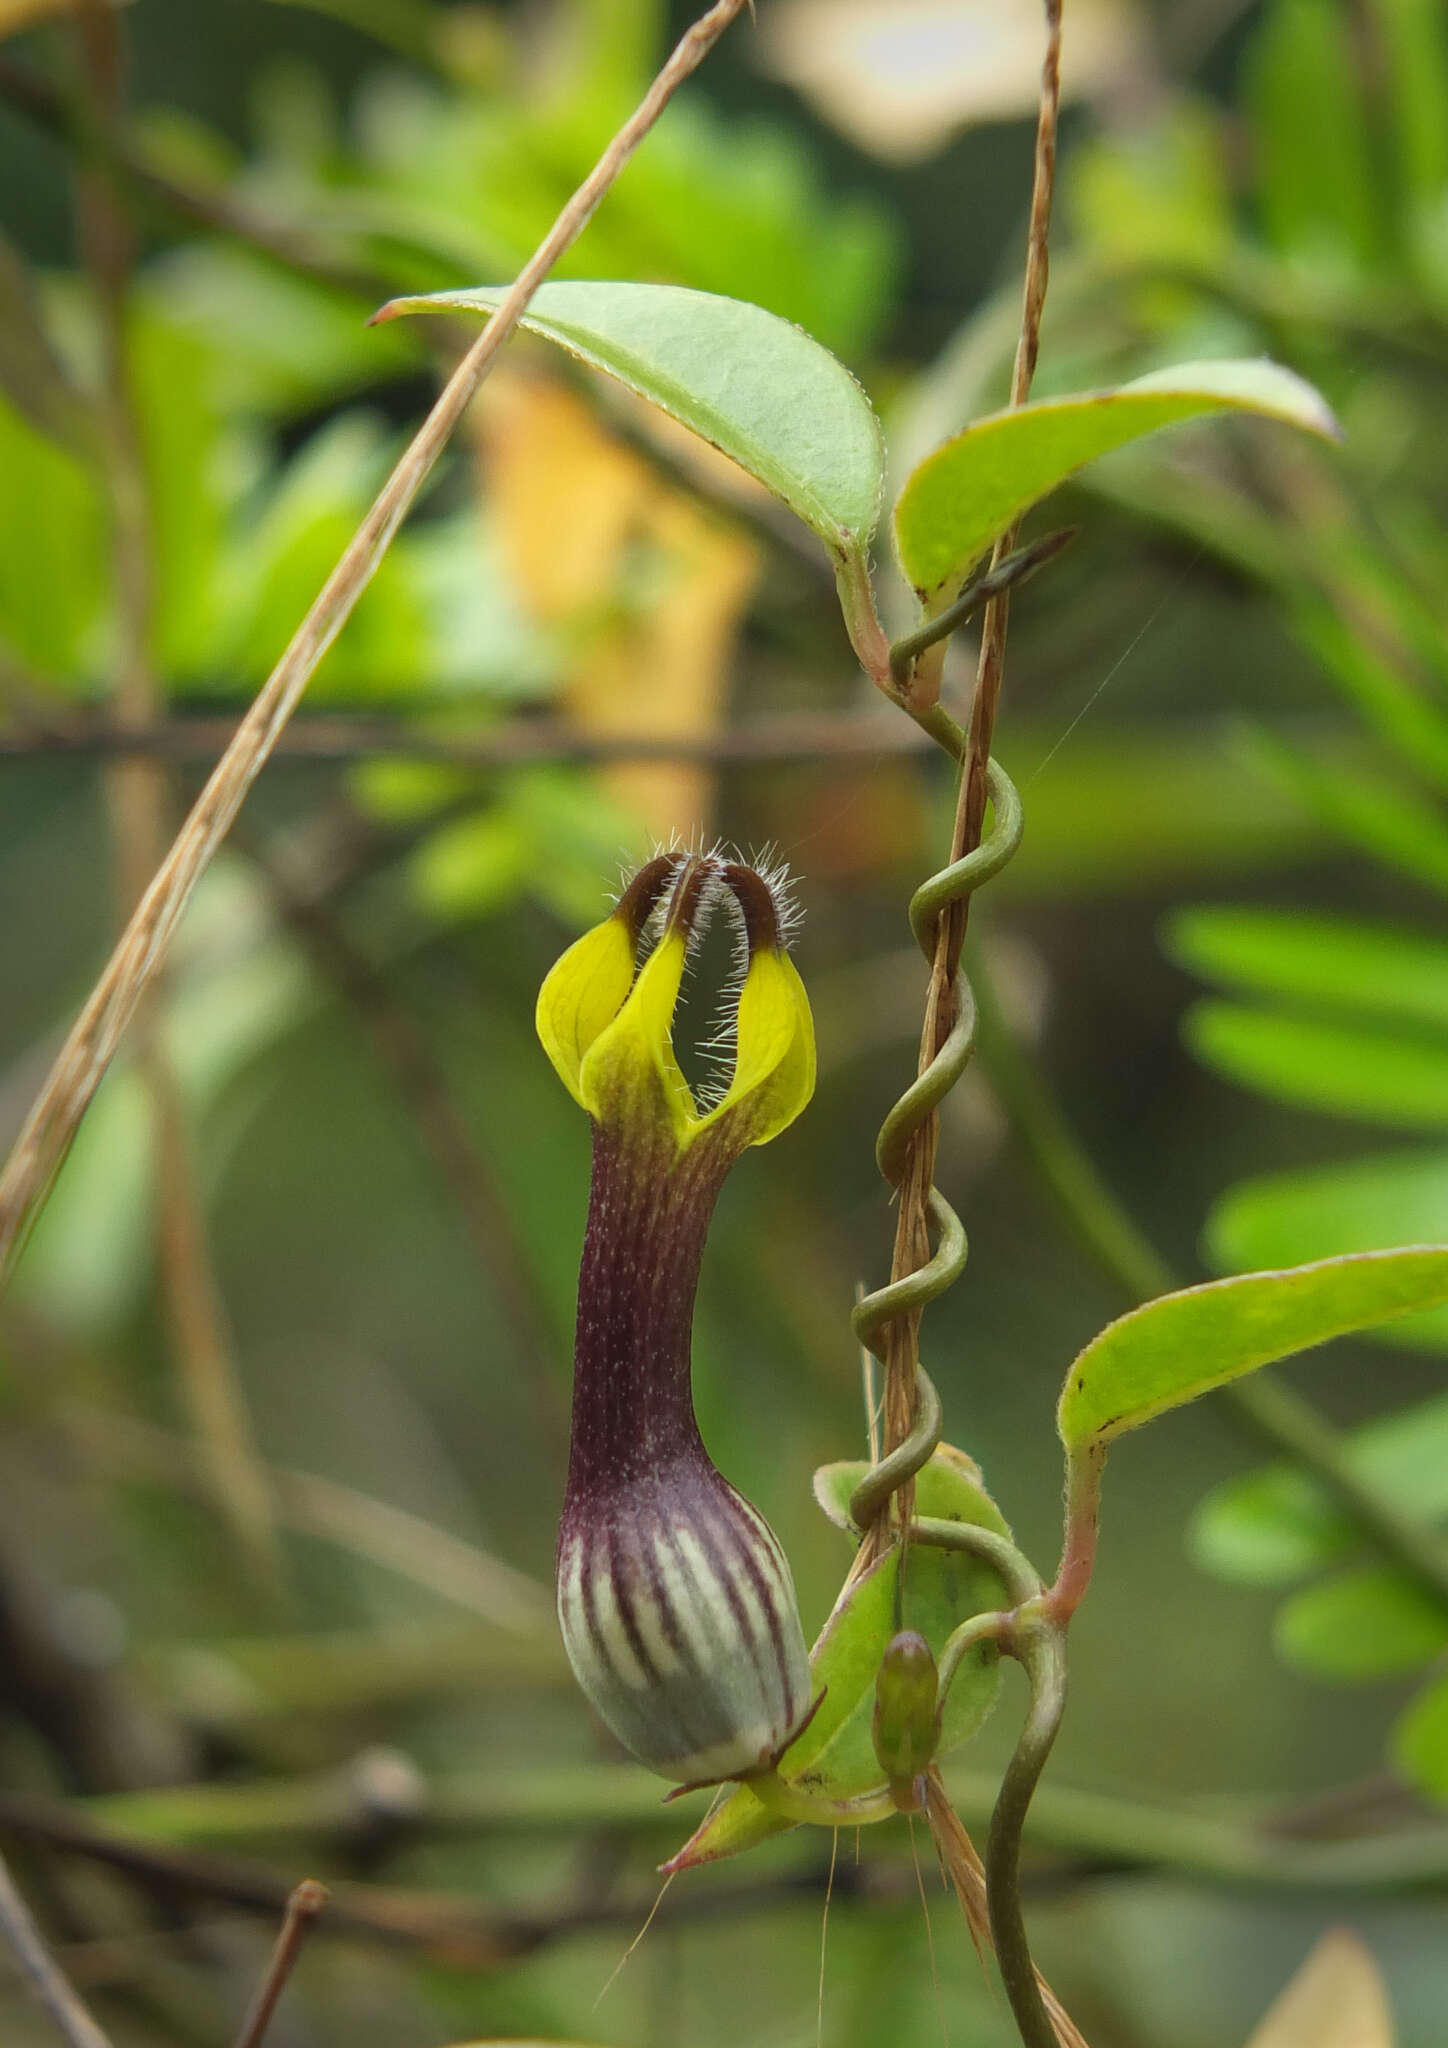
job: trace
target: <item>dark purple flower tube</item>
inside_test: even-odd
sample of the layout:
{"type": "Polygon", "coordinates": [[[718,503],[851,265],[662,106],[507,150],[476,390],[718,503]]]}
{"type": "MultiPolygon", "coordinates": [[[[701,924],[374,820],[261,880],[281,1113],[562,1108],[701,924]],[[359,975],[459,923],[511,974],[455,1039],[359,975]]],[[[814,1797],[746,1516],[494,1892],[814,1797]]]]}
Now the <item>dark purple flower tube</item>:
{"type": "Polygon", "coordinates": [[[681,1783],[744,1776],[769,1765],[803,1722],[809,1703],[809,1667],[789,1566],[768,1524],[715,1469],[698,1434],[689,1367],[692,1314],[707,1230],[724,1176],[743,1149],[769,1139],[803,1109],[813,1086],[813,1042],[807,999],[783,944],[783,918],[772,886],[751,869],[710,856],[661,855],[636,875],[612,917],[568,950],[546,981],[539,1002],[539,1034],[561,1076],[593,1120],[594,1150],[590,1205],[580,1274],[570,1463],[558,1552],[558,1608],[565,1645],[579,1683],[612,1732],[646,1764],[681,1783]],[[677,1066],[669,1035],[689,946],[716,905],[734,916],[745,964],[734,1020],[733,1076],[711,1106],[699,1104],[677,1066]]]}

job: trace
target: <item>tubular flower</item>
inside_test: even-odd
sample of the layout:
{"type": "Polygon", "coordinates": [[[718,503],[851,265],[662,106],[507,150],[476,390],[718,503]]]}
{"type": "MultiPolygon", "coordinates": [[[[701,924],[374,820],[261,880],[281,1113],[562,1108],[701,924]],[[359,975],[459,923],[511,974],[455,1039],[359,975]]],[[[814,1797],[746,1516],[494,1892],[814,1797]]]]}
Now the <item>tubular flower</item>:
{"type": "Polygon", "coordinates": [[[666,853],[647,863],[629,883],[614,914],[568,949],[544,982],[537,1013],[539,1036],[560,1077],[593,1121],[593,1174],[579,1285],[570,1461],[557,1558],[558,1613],[567,1654],[583,1691],[626,1748],[663,1775],[687,1784],[745,1775],[768,1766],[803,1723],[809,1704],[809,1669],[790,1570],[770,1527],[713,1466],[700,1439],[691,1396],[690,1343],[693,1307],[707,1227],[726,1171],[747,1147],[766,1142],[797,1116],[814,1088],[814,1045],[807,997],[784,947],[782,907],[772,884],[750,868],[712,856],[666,853]],[[740,937],[744,972],[733,1017],[734,1071],[716,1101],[702,1106],[679,1068],[669,1036],[689,952],[716,907],[731,917],[740,937]]]}

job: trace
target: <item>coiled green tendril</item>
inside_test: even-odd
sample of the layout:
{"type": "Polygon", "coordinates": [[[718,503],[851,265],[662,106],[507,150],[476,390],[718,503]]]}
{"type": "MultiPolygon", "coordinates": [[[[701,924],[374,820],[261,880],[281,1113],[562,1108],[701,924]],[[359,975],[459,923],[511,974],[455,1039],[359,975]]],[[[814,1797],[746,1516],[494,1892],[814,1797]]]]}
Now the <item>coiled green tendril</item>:
{"type": "MultiPolygon", "coordinates": [[[[1005,867],[1020,845],[1024,817],[1019,792],[999,764],[992,759],[987,765],[987,785],[993,812],[991,828],[977,848],[935,874],[917,889],[908,907],[912,929],[927,960],[933,964],[940,921],[953,905],[964,901],[1005,867]]],[[[876,1147],[877,1164],[891,1188],[898,1188],[906,1170],[912,1139],[962,1076],[976,1045],[976,1008],[967,979],[958,971],[953,985],[954,1021],[943,1045],[927,1067],[891,1108],[880,1130],[876,1147]]],[[[960,1277],[969,1250],[963,1224],[939,1189],[932,1186],[927,1199],[927,1218],[938,1240],[934,1255],[914,1272],[867,1295],[856,1305],[851,1322],[858,1340],[883,1362],[883,1333],[896,1318],[924,1307],[960,1277]]],[[[851,1495],[848,1509],[857,1528],[868,1528],[895,1494],[929,1461],[941,1437],[942,1413],[939,1397],[926,1371],[916,1363],[915,1421],[909,1434],[896,1449],[873,1466],[851,1495]]]]}

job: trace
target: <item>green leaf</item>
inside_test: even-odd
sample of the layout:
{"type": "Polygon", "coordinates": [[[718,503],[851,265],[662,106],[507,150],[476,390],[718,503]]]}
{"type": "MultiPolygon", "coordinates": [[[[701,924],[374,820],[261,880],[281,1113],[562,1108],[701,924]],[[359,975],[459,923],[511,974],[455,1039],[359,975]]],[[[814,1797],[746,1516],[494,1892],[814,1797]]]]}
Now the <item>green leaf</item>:
{"type": "MultiPolygon", "coordinates": [[[[387,467],[388,442],[376,420],[352,412],[329,420],[286,464],[265,501],[254,508],[248,526],[228,552],[211,667],[239,682],[265,676],[315,591],[347,543],[387,467]]],[[[330,651],[311,689],[312,702],[408,697],[433,679],[425,597],[411,574],[405,535],[387,554],[330,651]]]]}
{"type": "Polygon", "coordinates": [[[1250,734],[1250,754],[1300,800],[1306,808],[1345,840],[1387,867],[1448,896],[1448,829],[1438,811],[1408,786],[1369,771],[1357,760],[1347,767],[1315,758],[1265,732],[1250,734]]]}
{"type": "Polygon", "coordinates": [[[1448,943],[1439,937],[1298,911],[1199,906],[1180,911],[1167,922],[1165,949],[1178,964],[1214,981],[1260,994],[1448,1030],[1448,943]]]}
{"type": "MultiPolygon", "coordinates": [[[[1355,1527],[1323,1489],[1291,1466],[1273,1462],[1213,1489],[1198,1506],[1190,1530],[1190,1546],[1196,1563],[1226,1579],[1254,1585],[1286,1585],[1347,1555],[1359,1541],[1355,1527]]],[[[1346,1436],[1343,1452],[1352,1471],[1375,1490],[1391,1498],[1402,1516],[1427,1525],[1448,1516],[1448,1399],[1448,1394],[1364,1425],[1346,1436]]]]}
{"type": "Polygon", "coordinates": [[[907,479],[895,507],[893,526],[899,561],[910,583],[929,600],[951,594],[951,587],[1015,520],[1087,462],[1161,428],[1205,414],[1235,410],[1277,419],[1332,439],[1339,429],[1321,394],[1294,373],[1268,360],[1228,360],[1192,363],[1149,374],[1119,388],[1047,400],[982,418],[926,458],[907,479]]]}
{"type": "Polygon", "coordinates": [[[256,252],[235,242],[193,241],[167,250],[162,305],[170,322],[210,341],[215,352],[213,375],[218,403],[228,410],[296,417],[335,408],[347,394],[416,365],[418,336],[401,329],[387,333],[369,332],[361,323],[355,298],[282,268],[256,252]]]}
{"type": "Polygon", "coordinates": [[[1427,208],[1438,208],[1448,184],[1448,43],[1441,0],[1370,0],[1370,9],[1384,56],[1392,107],[1390,135],[1396,153],[1399,184],[1411,212],[1415,202],[1427,208]]]}
{"type": "Polygon", "coordinates": [[[1135,269],[1147,262],[1214,269],[1230,256],[1234,234],[1231,189],[1221,109],[1173,95],[1155,118],[1077,144],[1066,198],[1076,239],[1089,243],[1095,255],[1135,269]]]}
{"type": "MultiPolygon", "coordinates": [[[[521,324],[640,394],[724,452],[790,506],[831,548],[841,555],[862,552],[876,524],[883,473],[883,443],[878,420],[859,385],[835,358],[799,329],[754,305],[676,286],[601,282],[556,282],[541,286],[521,324]]],[[[446,309],[488,315],[504,300],[505,288],[481,288],[394,299],[375,318],[446,309]]]]}
{"type": "Polygon", "coordinates": [[[1448,1802],[1448,1676],[1436,1680],[1417,1695],[1395,1724],[1390,1737],[1390,1754],[1393,1762],[1408,1782],[1429,1799],[1448,1802]]]}
{"type": "Polygon", "coordinates": [[[1228,1481],[1210,1491],[1196,1507],[1188,1529],[1188,1551],[1199,1569],[1232,1583],[1264,1587],[1288,1586],[1348,1551],[1353,1541],[1352,1525],[1335,1508],[1325,1493],[1294,1467],[1274,1463],[1228,1481]]]}
{"type": "Polygon", "coordinates": [[[407,862],[411,881],[426,909],[445,922],[487,917],[518,897],[528,879],[532,849],[518,818],[505,806],[493,806],[447,822],[425,839],[407,862]]]}
{"type": "Polygon", "coordinates": [[[38,432],[4,401],[0,401],[0,614],[0,644],[40,678],[61,683],[77,682],[96,662],[95,642],[108,594],[107,523],[98,477],[87,465],[38,432]]]}
{"type": "MultiPolygon", "coordinates": [[[[898,1610],[895,1589],[900,1552],[894,1550],[843,1591],[810,1656],[814,1690],[825,1695],[812,1721],[779,1762],[781,1779],[825,1799],[843,1800],[885,1789],[871,1731],[876,1677],[884,1648],[899,1627],[919,1630],[937,1654],[958,1622],[998,1605],[1002,1591],[994,1572],[966,1555],[917,1544],[911,1547],[898,1610]]],[[[677,1858],[679,1868],[735,1854],[792,1826],[745,1785],[736,1789],[696,1832],[677,1858]]],[[[1008,1532],[969,1459],[943,1445],[917,1479],[920,1512],[1008,1532]]],[[[998,1659],[992,1649],[968,1653],[951,1687],[943,1717],[940,1754],[973,1737],[993,1703],[999,1682],[998,1659]]],[[[850,1491],[867,1468],[862,1462],[825,1466],[816,1477],[816,1494],[833,1521],[841,1518],[850,1491]]]]}
{"type": "MultiPolygon", "coordinates": [[[[976,1462],[952,1445],[940,1444],[916,1477],[916,1511],[920,1516],[972,1523],[1009,1537],[1009,1527],[985,1488],[976,1462]]],[[[814,1496],[826,1516],[839,1527],[858,1534],[849,1516],[849,1498],[870,1469],[868,1461],[841,1461],[818,1468],[813,1479],[814,1496]]]]}
{"type": "MultiPolygon", "coordinates": [[[[882,1651],[899,1628],[918,1630],[938,1655],[951,1631],[964,1619],[999,1605],[1003,1592],[995,1573],[967,1555],[916,1544],[910,1548],[898,1616],[895,1595],[900,1553],[893,1551],[844,1592],[812,1653],[811,1667],[816,1689],[827,1688],[825,1701],[804,1733],[779,1762],[785,1783],[803,1782],[833,1798],[850,1798],[884,1785],[870,1730],[876,1680],[882,1651]]],[[[990,1652],[972,1657],[953,1683],[946,1705],[939,1753],[945,1754],[975,1733],[994,1699],[998,1683],[997,1658],[990,1652]]],[[[975,1520],[975,1513],[950,1519],[975,1520]]]]}
{"type": "MultiPolygon", "coordinates": [[[[1344,617],[1331,602],[1304,593],[1290,605],[1293,634],[1320,664],[1326,677],[1355,708],[1369,729],[1389,744],[1414,776],[1430,781],[1439,791],[1448,791],[1448,716],[1442,703],[1412,675],[1412,655],[1402,651],[1421,638],[1415,617],[1397,617],[1383,626],[1383,638],[1400,649],[1393,659],[1367,639],[1356,620],[1344,617]]],[[[1410,593],[1399,580],[1382,589],[1367,602],[1400,613],[1415,611],[1410,593]]],[[[1431,628],[1434,656],[1442,643],[1436,619],[1431,628]]]]}
{"type": "MultiPolygon", "coordinates": [[[[1294,1264],[1341,1253],[1388,1248],[1396,1244],[1448,1240],[1448,1151],[1411,1151],[1392,1153],[1258,1178],[1236,1186],[1218,1203],[1208,1219],[1205,1236],[1210,1262],[1220,1270],[1237,1271],[1294,1264]]],[[[1384,1339],[1414,1347],[1448,1350],[1448,1309],[1399,1318],[1381,1332],[1384,1339]]]]}
{"type": "Polygon", "coordinates": [[[1282,1271],[1251,1274],[1165,1295],[1113,1322],[1080,1353],[1069,1371],[1058,1410],[1058,1428],[1068,1451],[1106,1442],[1158,1415],[1268,1363],[1402,1313],[1448,1301],[1448,1246],[1425,1246],[1344,1257],[1282,1271]]]}
{"type": "Polygon", "coordinates": [[[1208,1001],[1194,1006],[1184,1022],[1184,1037],[1194,1053],[1213,1070],[1272,1099],[1340,1116],[1417,1129],[1448,1129],[1448,1043],[1434,1044],[1384,1032],[1208,1001]]]}
{"type": "MultiPolygon", "coordinates": [[[[173,323],[163,312],[140,308],[132,315],[128,330],[131,372],[145,467],[155,586],[155,657],[165,674],[207,677],[214,675],[224,511],[223,484],[235,451],[223,438],[223,423],[214,395],[215,350],[195,334],[173,323]]],[[[286,639],[279,634],[266,666],[286,639]]]]}
{"type": "Polygon", "coordinates": [[[1441,1605],[1403,1576],[1387,1568],[1374,1566],[1345,1573],[1303,1590],[1282,1605],[1274,1626],[1274,1647],[1286,1663],[1311,1676],[1339,1682],[1382,1679],[1409,1674],[1425,1667],[1448,1645],[1448,1619],[1441,1605]]]}
{"type": "Polygon", "coordinates": [[[1335,0],[1274,0],[1250,46],[1246,70],[1246,98],[1252,114],[1259,201],[1269,235],[1283,252],[1330,271],[1348,271],[1370,265],[1380,244],[1374,165],[1347,15],[1335,0]]]}

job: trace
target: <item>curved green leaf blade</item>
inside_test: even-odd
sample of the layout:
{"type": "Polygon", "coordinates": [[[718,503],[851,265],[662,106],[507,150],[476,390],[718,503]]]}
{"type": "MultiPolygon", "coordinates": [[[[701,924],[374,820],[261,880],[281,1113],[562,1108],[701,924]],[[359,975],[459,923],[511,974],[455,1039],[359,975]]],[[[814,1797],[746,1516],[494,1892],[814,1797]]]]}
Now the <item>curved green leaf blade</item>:
{"type": "Polygon", "coordinates": [[[1411,1785],[1429,1798],[1439,1802],[1448,1801],[1448,1677],[1441,1677],[1421,1691],[1395,1723],[1390,1739],[1390,1753],[1394,1764],[1411,1785]]]}
{"type": "Polygon", "coordinates": [[[1194,1006],[1184,1021],[1183,1034],[1194,1055],[1216,1072],[1271,1099],[1344,1117],[1414,1129],[1448,1129],[1448,1040],[1436,1042],[1380,1030],[1255,1009],[1210,999],[1194,1006]]]}
{"type": "Polygon", "coordinates": [[[1337,1011],[1399,1019],[1416,1026],[1448,1031],[1448,944],[1440,937],[1348,919],[1313,915],[1299,911],[1201,905],[1175,913],[1163,932],[1166,950],[1177,963],[1212,982],[1294,1002],[1316,1004],[1337,1011]]]}
{"type": "Polygon", "coordinates": [[[1249,729],[1246,735],[1246,756],[1268,773],[1312,815],[1347,842],[1383,865],[1448,895],[1448,829],[1439,810],[1410,784],[1374,772],[1357,757],[1349,765],[1314,755],[1265,730],[1249,729]]]}
{"type": "MultiPolygon", "coordinates": [[[[1427,1149],[1395,1152],[1262,1177],[1235,1186],[1215,1207],[1206,1225],[1205,1240],[1210,1262],[1221,1271],[1242,1271],[1290,1265],[1342,1253],[1387,1248],[1400,1244],[1448,1241],[1448,1150],[1427,1149]]],[[[1413,1348],[1448,1350],[1448,1309],[1398,1318],[1382,1330],[1382,1339],[1413,1348]]]]}
{"type": "Polygon", "coordinates": [[[1287,1270],[1246,1275],[1161,1296],[1111,1323],[1080,1353],[1070,1369],[1058,1409],[1059,1435],[1069,1451],[1104,1443],[1166,1411],[1275,1360],[1408,1311],[1448,1303],[1448,1245],[1408,1247],[1335,1259],[1287,1270]]]}
{"type": "MultiPolygon", "coordinates": [[[[1291,1466],[1273,1462],[1216,1487],[1199,1504],[1189,1534],[1195,1562],[1227,1579],[1255,1585],[1284,1586],[1348,1554],[1360,1541],[1358,1531],[1322,1488],[1291,1466]]],[[[1343,1449],[1349,1468],[1373,1489],[1392,1499],[1401,1516],[1425,1525],[1448,1517],[1448,1394],[1383,1417],[1346,1434],[1343,1449]]]]}
{"type": "Polygon", "coordinates": [[[1235,410],[1277,419],[1332,439],[1339,433],[1332,413],[1315,389],[1290,371],[1265,359],[1196,362],[1145,376],[1119,388],[1042,401],[982,418],[929,455],[907,479],[894,509],[893,530],[899,561],[909,581],[928,600],[947,590],[1017,518],[1086,463],[1158,429],[1208,413],[1235,410]]]}
{"type": "Polygon", "coordinates": [[[1274,1646],[1284,1662],[1310,1676],[1337,1682],[1369,1681],[1410,1674],[1430,1664],[1448,1644],[1448,1622],[1441,1605],[1407,1579],[1389,1569],[1375,1566],[1345,1573],[1300,1591],[1281,1607],[1274,1626],[1274,1646]]]}
{"type": "MultiPolygon", "coordinates": [[[[839,361],[801,329],[753,304],[679,286],[593,281],[545,283],[534,296],[520,324],[632,389],[721,450],[778,496],[838,554],[860,554],[877,524],[884,460],[880,424],[862,389],[839,361]]],[[[503,287],[481,287],[392,300],[373,317],[380,322],[407,313],[453,311],[490,315],[506,295],[503,287]]]]}

